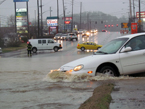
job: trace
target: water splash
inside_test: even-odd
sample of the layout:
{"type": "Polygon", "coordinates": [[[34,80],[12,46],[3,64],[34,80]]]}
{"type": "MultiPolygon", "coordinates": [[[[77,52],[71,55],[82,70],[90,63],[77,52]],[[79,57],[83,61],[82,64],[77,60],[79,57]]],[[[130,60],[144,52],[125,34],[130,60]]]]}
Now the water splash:
{"type": "Polygon", "coordinates": [[[107,80],[114,80],[129,79],[133,79],[134,77],[125,76],[115,77],[109,76],[104,74],[100,74],[100,72],[97,76],[93,76],[86,74],[71,74],[68,72],[63,72],[56,70],[51,70],[46,76],[43,80],[45,81],[52,82],[81,82],[92,81],[107,80]]]}

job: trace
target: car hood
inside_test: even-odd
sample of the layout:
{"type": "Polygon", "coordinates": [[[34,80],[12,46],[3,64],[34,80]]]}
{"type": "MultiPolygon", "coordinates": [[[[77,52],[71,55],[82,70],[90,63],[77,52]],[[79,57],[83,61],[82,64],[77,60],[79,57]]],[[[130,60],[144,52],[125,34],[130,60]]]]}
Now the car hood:
{"type": "Polygon", "coordinates": [[[70,62],[62,66],[63,67],[74,67],[78,65],[83,64],[85,66],[89,65],[89,67],[91,63],[92,67],[95,66],[97,65],[95,64],[98,64],[106,62],[114,62],[112,61],[117,59],[118,61],[119,58],[120,57],[114,54],[105,54],[103,55],[93,55],[78,59],[70,62]]]}

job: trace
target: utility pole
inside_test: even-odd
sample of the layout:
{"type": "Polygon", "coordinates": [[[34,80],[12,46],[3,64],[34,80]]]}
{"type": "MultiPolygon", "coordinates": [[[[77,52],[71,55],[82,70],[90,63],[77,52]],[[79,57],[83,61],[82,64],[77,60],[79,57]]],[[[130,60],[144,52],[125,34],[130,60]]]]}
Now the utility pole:
{"type": "Polygon", "coordinates": [[[50,6],[50,18],[51,16],[51,11],[52,11],[50,6]]]}
{"type": "Polygon", "coordinates": [[[141,21],[140,8],[140,0],[139,1],[139,25],[138,32],[141,32],[141,21]]]}
{"type": "Polygon", "coordinates": [[[72,20],[71,31],[73,31],[73,4],[74,0],[72,0],[72,20]]]}
{"type": "Polygon", "coordinates": [[[58,0],[57,1],[57,12],[58,24],[58,33],[59,31],[59,5],[58,0]]]}
{"type": "Polygon", "coordinates": [[[133,1],[133,7],[134,19],[134,23],[135,21],[135,11],[134,0],[133,1]]]}
{"type": "Polygon", "coordinates": [[[80,2],[80,29],[82,29],[81,26],[81,19],[82,7],[82,2],[80,2]]]}
{"type": "Polygon", "coordinates": [[[16,21],[16,2],[14,3],[15,11],[15,33],[17,33],[16,21]]]}
{"type": "Polygon", "coordinates": [[[42,9],[42,0],[39,2],[41,2],[41,6],[40,4],[41,10],[41,37],[43,37],[43,22],[42,9]]]}
{"type": "Polygon", "coordinates": [[[130,8],[130,21],[132,21],[132,11],[131,4],[131,0],[129,0],[130,8]]]}
{"type": "Polygon", "coordinates": [[[87,13],[87,28],[89,31],[89,13],[87,13]]]}
{"type": "Polygon", "coordinates": [[[39,36],[39,0],[37,0],[37,4],[38,14],[38,38],[39,36]]]}
{"type": "Polygon", "coordinates": [[[64,0],[62,0],[63,4],[63,8],[64,20],[64,32],[65,30],[65,9],[64,4],[64,0]]]}
{"type": "Polygon", "coordinates": [[[28,34],[28,38],[30,38],[29,31],[29,16],[28,12],[29,14],[28,7],[28,1],[26,2],[27,8],[27,28],[28,34]]]}

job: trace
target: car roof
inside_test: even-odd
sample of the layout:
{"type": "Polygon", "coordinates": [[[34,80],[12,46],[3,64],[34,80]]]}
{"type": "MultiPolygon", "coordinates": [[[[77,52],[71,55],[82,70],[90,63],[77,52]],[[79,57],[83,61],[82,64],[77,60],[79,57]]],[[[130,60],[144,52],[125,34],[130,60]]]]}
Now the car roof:
{"type": "Polygon", "coordinates": [[[137,36],[141,35],[145,35],[145,32],[141,33],[138,33],[126,35],[118,37],[119,38],[129,38],[130,39],[137,36]]]}
{"type": "Polygon", "coordinates": [[[94,43],[97,44],[95,42],[83,42],[86,43],[94,43]]]}

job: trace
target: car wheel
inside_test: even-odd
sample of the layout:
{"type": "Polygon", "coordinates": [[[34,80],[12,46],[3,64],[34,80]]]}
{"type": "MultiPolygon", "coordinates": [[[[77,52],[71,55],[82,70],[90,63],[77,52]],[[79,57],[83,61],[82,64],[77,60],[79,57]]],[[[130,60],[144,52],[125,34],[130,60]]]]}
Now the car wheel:
{"type": "Polygon", "coordinates": [[[58,51],[58,47],[54,47],[54,51],[57,52],[58,51]]]}
{"type": "Polygon", "coordinates": [[[102,47],[98,47],[97,50],[98,50],[102,47]]]}
{"type": "Polygon", "coordinates": [[[117,76],[116,73],[115,69],[113,67],[109,66],[104,66],[100,69],[99,73],[101,73],[105,74],[109,76],[117,76]]]}
{"type": "Polygon", "coordinates": [[[86,49],[83,47],[81,47],[81,50],[84,51],[86,49]]]}
{"type": "Polygon", "coordinates": [[[37,48],[33,48],[32,50],[34,54],[35,53],[37,52],[37,48]]]}

